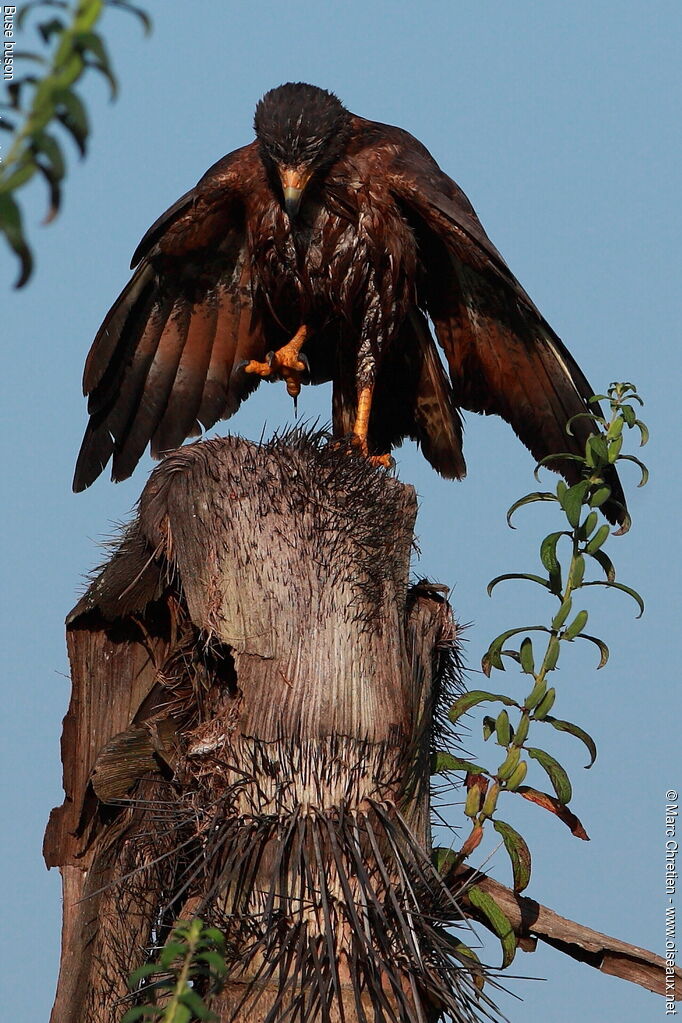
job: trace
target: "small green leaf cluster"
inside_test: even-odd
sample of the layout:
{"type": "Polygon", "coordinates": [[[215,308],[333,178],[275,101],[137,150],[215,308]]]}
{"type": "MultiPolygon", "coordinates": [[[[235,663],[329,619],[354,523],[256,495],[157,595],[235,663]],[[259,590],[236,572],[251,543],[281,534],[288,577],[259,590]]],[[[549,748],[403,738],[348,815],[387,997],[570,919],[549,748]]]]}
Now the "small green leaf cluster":
{"type": "Polygon", "coordinates": [[[22,31],[29,16],[44,8],[49,9],[36,27],[47,53],[16,51],[15,58],[42,68],[42,75],[30,71],[12,80],[6,87],[6,98],[0,105],[3,111],[0,127],[13,135],[0,171],[0,231],[20,262],[20,272],[16,287],[22,287],[30,278],[33,267],[32,253],[24,232],[22,213],[15,194],[37,175],[42,177],[47,186],[50,201],[44,223],[50,223],[60,210],[66,166],[61,139],[54,129],[64,129],[74,142],[81,157],[85,156],[90,129],[86,108],[76,88],[89,68],[97,70],[108,81],[112,99],[117,95],[117,84],[104,40],[96,28],[107,6],[127,10],[140,18],[147,31],[151,23],[145,13],[125,0],[33,0],[18,8],[16,28],[22,31]]]}
{"type": "MultiPolygon", "coordinates": [[[[541,501],[557,503],[566,520],[566,527],[546,535],[539,548],[543,574],[511,573],[494,578],[487,589],[490,594],[501,581],[525,580],[545,588],[559,603],[549,625],[537,625],[508,629],[492,641],[482,661],[483,672],[489,677],[493,670],[505,670],[504,657],[514,661],[530,679],[530,689],[523,703],[503,694],[479,690],[464,693],[450,709],[449,717],[454,723],[476,706],[486,703],[502,705],[497,713],[483,716],[483,739],[501,747],[499,762],[493,770],[443,752],[434,755],[433,772],[464,771],[466,775],[465,815],[472,820],[472,831],[457,854],[449,856],[448,871],[464,860],[480,843],[485,822],[492,819],[510,858],[516,892],[527,887],[531,874],[531,856],[526,842],[510,825],[496,817],[499,796],[504,792],[515,792],[557,815],[577,837],[588,838],[578,818],[568,808],[573,790],[566,770],[549,752],[528,742],[530,730],[537,723],[574,736],[588,749],[590,768],[598,755],[594,741],[582,727],[551,715],[557,695],[549,680],[567,643],[585,639],[599,649],[599,669],[606,663],[610,652],[602,640],[585,632],[589,612],[574,607],[575,593],[587,586],[600,586],[625,592],[636,602],[640,615],[645,607],[637,591],[617,581],[614,564],[602,549],[611,532],[608,524],[600,524],[598,510],[610,499],[613,468],[620,461],[635,462],[641,470],[641,485],[647,481],[647,469],[638,459],[621,453],[624,428],[639,430],[642,445],[649,438],[645,425],[638,419],[632,402],[643,403],[632,383],[613,383],[606,394],[595,396],[593,400],[609,402],[610,419],[588,412],[595,431],[587,438],[584,456],[569,456],[582,464],[582,479],[571,487],[560,479],[554,492],[534,492],[514,503],[508,514],[508,522],[520,507],[541,501]],[[524,784],[531,760],[546,772],[554,796],[524,784]],[[595,564],[604,578],[586,578],[586,570],[595,564]],[[541,649],[536,634],[547,636],[541,649]],[[513,637],[520,637],[519,645],[508,646],[513,637]]],[[[503,944],[503,965],[510,963],[517,943],[503,913],[485,894],[473,888],[467,892],[471,903],[486,919],[503,944]]],[[[630,527],[627,517],[620,534],[630,527]]]]}
{"type": "Polygon", "coordinates": [[[214,1021],[219,1018],[209,1010],[197,989],[198,983],[203,991],[218,991],[223,984],[227,971],[225,959],[225,938],[219,930],[204,925],[201,919],[196,918],[188,922],[179,922],[155,962],[146,963],[131,974],[128,984],[142,1003],[128,1010],[121,1023],[134,1023],[139,1020],[149,1020],[161,1023],[190,1023],[194,1020],[214,1021]]]}

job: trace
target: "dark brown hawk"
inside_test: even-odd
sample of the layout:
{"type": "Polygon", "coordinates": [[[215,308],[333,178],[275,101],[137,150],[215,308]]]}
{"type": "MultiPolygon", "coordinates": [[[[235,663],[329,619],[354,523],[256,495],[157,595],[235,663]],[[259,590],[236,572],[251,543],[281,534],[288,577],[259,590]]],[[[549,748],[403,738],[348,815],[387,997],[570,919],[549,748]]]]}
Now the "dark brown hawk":
{"type": "MultiPolygon", "coordinates": [[[[415,138],[401,129],[363,119],[347,111],[332,93],[298,82],[269,91],[255,108],[255,141],[221,159],[150,228],[133,255],[134,276],[110,310],[93,343],[83,374],[90,418],[77,463],[73,489],[86,489],[113,458],[112,479],[127,479],[150,442],[152,455],[160,456],[232,414],[262,378],[285,379],[290,394],[297,395],[302,381],[333,381],[333,430],[336,437],[351,435],[364,453],[382,457],[408,435],[419,443],[428,461],[445,477],[460,478],[465,474],[460,409],[503,416],[538,460],[566,451],[581,455],[591,425],[587,417],[576,420],[570,437],[565,428],[570,417],[599,408],[590,402],[593,391],[576,362],[536,308],[485,233],[468,199],[415,138]],[[430,319],[447,362],[448,379],[429,328],[430,319]]],[[[612,521],[624,519],[624,499],[615,473],[607,513],[612,521]]],[[[579,477],[575,462],[556,459],[556,466],[571,483],[579,477]]]]}

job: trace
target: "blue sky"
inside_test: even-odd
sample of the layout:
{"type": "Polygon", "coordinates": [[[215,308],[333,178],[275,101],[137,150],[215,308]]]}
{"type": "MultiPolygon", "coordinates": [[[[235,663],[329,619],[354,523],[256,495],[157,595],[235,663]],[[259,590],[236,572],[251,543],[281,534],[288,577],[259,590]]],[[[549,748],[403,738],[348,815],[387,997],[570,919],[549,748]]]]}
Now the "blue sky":
{"type": "MultiPolygon", "coordinates": [[[[613,648],[610,664],[597,674],[591,653],[572,648],[562,657],[556,714],[586,726],[598,742],[599,758],[590,772],[582,771],[583,749],[568,736],[554,736],[550,749],[569,769],[575,788],[573,806],[592,838],[580,843],[549,815],[511,797],[504,816],[524,833],[535,855],[529,895],[573,919],[660,953],[664,938],[663,814],[666,790],[680,787],[678,649],[680,290],[680,8],[678,2],[559,2],[427,0],[419,6],[400,2],[190,3],[168,0],[156,5],[154,36],[144,40],[135,21],[121,14],[107,14],[108,44],[122,84],[120,101],[111,106],[99,80],[86,88],[95,132],[86,162],[72,162],[63,213],[51,228],[39,227],[44,196],[29,190],[28,222],[38,257],[37,276],[21,294],[10,291],[15,265],[2,253],[3,516],[3,731],[5,924],[1,931],[5,1016],[31,1023],[47,1020],[59,956],[60,890],[57,872],[46,873],[39,850],[49,809],[61,801],[59,735],[70,692],[62,623],[82,588],[84,575],[102,558],[97,544],[128,516],[152,464],[147,460],[125,484],[114,486],[104,477],[86,493],[72,496],[69,483],[86,416],[79,383],[86,351],[102,317],[128,276],[129,257],[147,226],[221,155],[251,139],[254,103],[265,90],[286,80],[305,80],[332,89],[358,114],[405,127],[418,136],[469,195],[496,246],[600,391],[613,379],[634,379],[644,397],[653,440],[643,454],[653,473],[645,491],[627,473],[634,529],[609,545],[621,579],[643,592],[648,610],[641,621],[624,595],[599,593],[589,626],[613,648]]],[[[465,439],[469,476],[462,484],[440,481],[411,446],[398,455],[400,478],[415,485],[422,503],[417,528],[422,554],[413,571],[451,585],[457,616],[466,623],[466,657],[475,670],[490,639],[505,628],[546,619],[548,608],[526,583],[485,595],[488,580],[504,571],[534,571],[539,538],[560,525],[546,506],[520,513],[516,533],[505,526],[505,510],[534,485],[532,460],[505,424],[468,415],[465,439]]],[[[664,1004],[652,995],[546,950],[516,960],[515,973],[545,980],[513,980],[503,1005],[512,1020],[639,1022],[664,1018],[664,1004]]],[[[293,420],[283,387],[262,386],[228,427],[252,438],[293,420]]],[[[329,418],[329,392],[307,388],[299,401],[300,416],[329,418]]],[[[489,868],[502,881],[510,879],[505,853],[488,846],[489,868]]],[[[510,673],[494,685],[522,696],[522,684],[510,673]]],[[[478,719],[467,746],[480,749],[478,719]]]]}

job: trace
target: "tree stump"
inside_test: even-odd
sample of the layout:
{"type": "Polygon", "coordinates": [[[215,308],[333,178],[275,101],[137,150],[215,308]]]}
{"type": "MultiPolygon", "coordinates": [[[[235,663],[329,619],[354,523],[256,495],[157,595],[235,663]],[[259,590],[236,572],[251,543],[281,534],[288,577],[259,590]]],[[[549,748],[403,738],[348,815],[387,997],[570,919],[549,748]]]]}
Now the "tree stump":
{"type": "Polygon", "coordinates": [[[135,1001],[125,984],[131,971],[152,957],[177,921],[198,915],[227,934],[229,976],[224,989],[207,1000],[221,1021],[426,1022],[447,1013],[456,1020],[471,1018],[475,975],[441,925],[457,916],[457,906],[430,862],[429,767],[436,701],[452,673],[454,624],[439,587],[407,586],[417,500],[414,491],[345,449],[326,445],[321,437],[292,434],[261,446],[234,437],[185,446],[155,469],[142,495],[137,516],[66,622],[74,688],[62,739],[66,800],[51,816],[45,839],[46,864],[61,868],[64,891],[62,962],[52,1023],[115,1023],[135,1001]]]}

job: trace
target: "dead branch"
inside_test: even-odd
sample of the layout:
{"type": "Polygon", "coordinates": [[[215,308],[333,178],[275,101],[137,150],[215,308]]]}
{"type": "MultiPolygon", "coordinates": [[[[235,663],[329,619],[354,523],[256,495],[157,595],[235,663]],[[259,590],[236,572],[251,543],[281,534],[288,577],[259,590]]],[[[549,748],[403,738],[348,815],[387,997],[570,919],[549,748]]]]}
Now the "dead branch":
{"type": "Polygon", "coordinates": [[[640,985],[671,1000],[682,998],[682,968],[676,967],[673,975],[666,975],[666,964],[664,959],[647,950],[616,939],[559,915],[552,910],[525,896],[516,893],[487,875],[469,868],[460,867],[452,878],[446,879],[467,915],[490,928],[489,920],[467,900],[466,887],[474,883],[493,897],[508,918],[524,951],[532,951],[538,939],[576,960],[587,964],[605,973],[640,985]]]}

